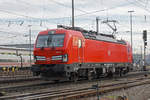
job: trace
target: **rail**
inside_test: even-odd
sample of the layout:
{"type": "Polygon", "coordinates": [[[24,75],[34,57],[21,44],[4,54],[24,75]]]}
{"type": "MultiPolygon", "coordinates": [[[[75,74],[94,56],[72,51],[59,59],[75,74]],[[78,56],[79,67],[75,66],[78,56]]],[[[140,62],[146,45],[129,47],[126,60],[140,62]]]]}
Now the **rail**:
{"type": "MultiPolygon", "coordinates": [[[[67,89],[62,89],[55,91],[50,90],[42,91],[38,92],[21,94],[10,96],[6,96],[0,97],[0,99],[5,100],[11,100],[15,99],[22,100],[36,100],[38,99],[43,100],[52,99],[57,100],[55,99],[60,100],[73,100],[85,97],[94,96],[97,94],[97,91],[91,87],[85,87],[83,88],[67,89]]],[[[150,84],[150,78],[148,77],[144,77],[146,78],[139,78],[132,80],[128,80],[121,82],[108,84],[100,86],[99,87],[98,93],[104,93],[117,90],[124,89],[132,87],[146,84],[150,84]]]]}

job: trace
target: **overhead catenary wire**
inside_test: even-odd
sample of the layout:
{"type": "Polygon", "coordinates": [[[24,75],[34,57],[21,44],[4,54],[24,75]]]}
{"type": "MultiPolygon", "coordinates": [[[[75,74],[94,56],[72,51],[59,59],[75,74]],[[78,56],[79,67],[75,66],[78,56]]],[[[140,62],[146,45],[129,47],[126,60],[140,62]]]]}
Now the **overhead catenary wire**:
{"type": "MultiPolygon", "coordinates": [[[[59,2],[54,0],[50,0],[50,1],[55,3],[61,6],[69,8],[73,8],[72,7],[59,2]]],[[[75,10],[77,10],[81,12],[87,13],[87,11],[82,10],[78,8],[75,8],[75,10]]]]}
{"type": "MultiPolygon", "coordinates": [[[[0,11],[4,11],[3,12],[16,15],[28,18],[31,18],[32,20],[36,19],[38,21],[39,19],[40,23],[43,22],[44,19],[42,18],[43,19],[36,17],[37,18],[30,16],[24,15],[16,13],[15,13],[8,11],[4,10],[0,10],[0,11]]],[[[81,11],[85,13],[77,15],[74,17],[78,17],[92,14],[97,13],[103,11],[109,10],[110,9],[114,9],[118,7],[119,6],[114,7],[106,9],[99,10],[90,12],[81,11]]],[[[70,20],[70,17],[66,16],[67,17],[63,17],[59,18],[60,17],[56,18],[48,18],[47,20],[45,19],[48,24],[48,20],[53,20],[64,19],[68,19],[69,18],[70,20]]],[[[70,6],[67,6],[61,3],[55,1],[55,0],[51,0],[58,4],[62,6],[68,7],[70,6]]],[[[52,23],[54,23],[54,21],[49,21],[52,23]]],[[[82,11],[79,9],[78,9],[78,10],[82,11]]],[[[45,26],[46,28],[48,27],[46,26],[45,26]]],[[[120,7],[122,6],[121,4],[120,7]]],[[[57,24],[56,22],[55,24],[57,24]]],[[[124,5],[124,4],[123,3],[123,5],[124,5]]],[[[40,24],[39,23],[39,25],[40,25],[40,24]]],[[[41,25],[42,27],[42,24],[41,25]]]]}
{"type": "MultiPolygon", "coordinates": [[[[107,9],[98,10],[89,12],[81,10],[76,8],[76,9],[85,13],[77,15],[75,16],[77,17],[82,16],[95,13],[108,10],[115,9],[115,8],[125,6],[129,4],[133,4],[135,1],[131,2],[130,2],[126,4],[122,4],[117,6],[111,7],[107,9]]],[[[25,15],[12,12],[5,10],[0,10],[2,12],[3,12],[15,15],[24,17],[34,19],[40,19],[37,17],[29,16],[25,15]]],[[[50,0],[53,2],[57,3],[59,5],[66,7],[71,7],[64,4],[54,0],[50,0]]],[[[70,18],[67,16],[65,17],[58,18],[60,17],[56,18],[48,18],[51,19],[56,20],[54,19],[58,20],[56,19],[61,19],[70,18]]]]}
{"type": "MultiPolygon", "coordinates": [[[[83,14],[79,14],[74,17],[76,17],[83,16],[96,13],[104,11],[111,10],[116,8],[121,7],[128,5],[132,3],[135,3],[133,2],[128,2],[130,3],[122,4],[108,8],[104,9],[98,10],[87,12],[82,10],[82,12],[85,12],[83,14]]],[[[23,17],[28,18],[42,20],[38,17],[29,16],[17,13],[5,10],[0,9],[0,12],[2,12],[14,15],[23,17]]],[[[69,16],[65,16],[63,17],[59,17],[51,18],[46,18],[49,19],[56,20],[54,19],[58,20],[56,19],[61,19],[70,18],[70,16],[68,17],[69,16]]],[[[52,0],[52,1],[53,1],[54,0],[52,0]]],[[[55,0],[55,2],[56,2],[56,1],[55,0]]],[[[79,10],[79,9],[78,8],[78,10],[79,10]]],[[[81,11],[81,10],[80,9],[80,11],[81,11]]]]}
{"type": "Polygon", "coordinates": [[[25,15],[13,12],[5,10],[0,9],[0,13],[1,12],[14,15],[27,18],[35,19],[39,19],[40,18],[29,16],[25,15]]]}
{"type": "Polygon", "coordinates": [[[0,32],[10,34],[12,35],[12,33],[15,33],[15,35],[18,35],[18,33],[21,34],[23,33],[15,32],[4,31],[0,30],[0,32]]]}
{"type": "MultiPolygon", "coordinates": [[[[27,20],[28,22],[30,18],[32,22],[33,19],[33,22],[37,22],[38,20],[37,26],[40,26],[40,23],[44,21],[45,23],[46,21],[46,25],[48,23],[52,23],[57,24],[57,20],[59,20],[60,18],[59,24],[61,21],[63,21],[61,22],[66,24],[67,20],[69,23],[70,17],[71,16],[62,15],[62,17],[49,18],[49,16],[47,17],[45,17],[46,7],[45,9],[46,5],[44,2],[43,7],[43,14],[45,14],[45,15],[41,16],[36,16],[36,17],[28,15],[29,14],[24,15],[26,14],[22,14],[18,12],[11,11],[1,9],[0,11],[1,12],[1,10],[3,10],[2,13],[3,12],[14,15],[21,17],[25,17],[21,19],[23,20],[21,21],[24,21],[25,23],[22,24],[27,24],[26,23],[27,20]]],[[[96,10],[96,9],[93,11],[84,11],[84,8],[83,11],[79,8],[74,8],[78,11],[80,11],[80,13],[76,14],[76,16],[74,17],[81,18],[81,17],[85,18],[85,16],[93,16],[91,15],[96,14],[98,13],[99,15],[99,12],[102,12],[110,10],[111,13],[111,10],[121,7],[127,6],[130,5],[135,5],[140,8],[145,9],[147,8],[147,10],[149,6],[146,6],[145,2],[142,2],[142,0],[133,0],[131,1],[127,0],[130,2],[127,2],[111,6],[108,8],[103,8],[99,10],[96,10]]],[[[60,1],[52,0],[53,4],[54,3],[58,5],[54,5],[58,7],[61,6],[62,6],[66,7],[65,11],[68,9],[66,8],[70,8],[72,7],[66,4],[61,3],[60,1]]],[[[21,24],[21,23],[20,21],[19,23],[19,19],[14,20],[11,22],[15,22],[13,23],[16,24],[15,21],[18,21],[18,22],[19,24],[17,25],[21,24]]],[[[129,27],[124,25],[122,24],[121,24],[124,28],[124,26],[127,28],[129,27]]],[[[89,19],[91,18],[87,19],[85,19],[85,21],[90,20],[93,18],[89,19]]],[[[43,23],[41,24],[42,28],[44,26],[43,23]]],[[[21,1],[25,2],[26,1],[22,0],[21,1]]],[[[33,5],[29,3],[29,2],[27,3],[31,5],[33,5]]],[[[8,21],[7,19],[7,23],[8,25],[8,21]]],[[[18,1],[20,0],[18,0],[16,0],[18,1]]],[[[50,1],[51,1],[51,0],[48,0],[50,1]]],[[[25,4],[24,6],[26,6],[25,4]]],[[[11,19],[9,20],[11,21],[11,19]]],[[[83,23],[82,21],[81,23],[83,23]]],[[[88,24],[87,22],[86,24],[88,24]]],[[[117,23],[119,24],[121,23],[117,23]]],[[[26,25],[22,25],[24,26],[26,25]]],[[[84,27],[86,27],[85,25],[84,27]]],[[[111,19],[111,16],[110,17],[111,19]]]]}
{"type": "Polygon", "coordinates": [[[141,0],[137,0],[139,3],[140,1],[142,5],[143,4],[146,9],[149,1],[150,0],[146,0],[145,2],[141,0]]]}
{"type": "MultiPolygon", "coordinates": [[[[68,19],[69,18],[70,20],[70,16],[68,17],[69,16],[64,17],[60,17],[50,18],[46,18],[42,19],[44,18],[30,16],[21,14],[18,13],[5,10],[2,10],[1,8],[0,12],[3,12],[15,15],[17,16],[21,16],[27,18],[31,18],[32,20],[36,19],[35,20],[42,22],[41,21],[45,20],[47,24],[48,22],[49,24],[49,20],[53,20],[64,19],[68,19]]],[[[109,8],[98,10],[87,12],[88,11],[84,12],[86,11],[82,11],[84,13],[76,15],[75,17],[79,17],[88,15],[91,16],[93,14],[98,13],[104,11],[112,10],[113,9],[117,9],[115,8],[126,6],[130,4],[135,4],[135,1],[132,1],[126,0],[130,2],[126,3],[120,4],[119,5],[113,6],[109,8]]],[[[51,1],[53,1],[59,5],[70,8],[70,6],[64,4],[54,0],[51,1]]],[[[50,21],[50,23],[54,23],[57,24],[57,22],[55,23],[54,21],[50,21]]],[[[144,6],[142,5],[141,5],[142,7],[144,6]]],[[[82,10],[78,9],[79,10],[81,11],[82,10]]],[[[137,0],[139,1],[141,0],[137,0]]],[[[40,26],[40,23],[39,24],[40,26]]]]}
{"type": "MultiPolygon", "coordinates": [[[[131,3],[131,1],[127,0],[125,1],[129,1],[128,2],[136,6],[137,7],[142,9],[148,12],[149,13],[150,13],[150,10],[144,7],[144,5],[138,2],[137,1],[133,3],[134,2],[131,3]]],[[[149,15],[150,15],[150,14],[149,14],[149,15]]]]}
{"type": "MultiPolygon", "coordinates": [[[[87,12],[79,15],[77,15],[75,17],[84,16],[84,15],[88,15],[88,14],[97,13],[102,11],[105,11],[110,9],[114,9],[118,7],[122,7],[122,6],[125,6],[129,4],[133,4],[133,2],[130,2],[126,4],[122,4],[118,6],[115,6],[111,8],[108,8],[108,9],[97,10],[97,11],[87,12]]],[[[68,18],[67,16],[66,17],[57,18],[55,19],[55,18],[53,18],[52,19],[50,18],[50,19],[47,19],[47,22],[48,22],[48,20],[66,19],[65,18],[68,18]]],[[[41,23],[45,19],[35,18],[36,19],[40,20],[41,23]]],[[[31,16],[27,16],[25,15],[25,16],[23,15],[24,17],[31,17],[32,19],[34,19],[34,17],[31,16]]],[[[60,3],[59,3],[59,6],[60,4],[64,6],[67,6],[60,3]]],[[[54,23],[54,21],[51,21],[51,23],[54,23]]],[[[55,0],[51,0],[56,2],[55,0]]],[[[57,22],[55,24],[57,24],[57,22]]],[[[11,12],[12,15],[12,12],[11,12]]],[[[70,19],[70,16],[69,19],[70,19]]],[[[57,2],[58,3],[58,2],[57,2]]],[[[14,14],[14,13],[13,14],[14,14]]],[[[16,14],[16,13],[15,13],[16,14]]],[[[18,14],[17,15],[18,15],[18,14]]],[[[20,15],[20,14],[19,14],[20,15]]],[[[21,16],[22,16],[22,15],[21,16]]]]}

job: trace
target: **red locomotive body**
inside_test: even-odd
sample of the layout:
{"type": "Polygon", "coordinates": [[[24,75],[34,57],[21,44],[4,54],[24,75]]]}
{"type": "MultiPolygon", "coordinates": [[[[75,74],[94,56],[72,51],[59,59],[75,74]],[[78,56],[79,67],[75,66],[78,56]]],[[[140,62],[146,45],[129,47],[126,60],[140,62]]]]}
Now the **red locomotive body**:
{"type": "Polygon", "coordinates": [[[110,36],[102,34],[96,35],[92,32],[88,32],[84,30],[78,29],[71,29],[65,28],[67,29],[58,29],[48,30],[40,32],[37,38],[34,48],[34,53],[35,63],[32,68],[33,73],[36,75],[40,75],[44,77],[52,78],[56,79],[61,78],[67,78],[71,80],[75,80],[81,77],[87,78],[89,79],[93,78],[98,77],[101,75],[108,75],[113,73],[120,74],[125,73],[129,71],[130,64],[132,63],[132,52],[131,48],[129,44],[122,40],[117,40],[110,36]]]}

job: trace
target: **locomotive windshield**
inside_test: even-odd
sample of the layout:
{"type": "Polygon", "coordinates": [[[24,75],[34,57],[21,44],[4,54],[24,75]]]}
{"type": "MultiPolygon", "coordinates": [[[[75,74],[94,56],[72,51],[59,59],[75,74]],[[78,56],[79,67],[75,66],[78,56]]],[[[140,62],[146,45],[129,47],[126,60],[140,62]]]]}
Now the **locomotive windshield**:
{"type": "Polygon", "coordinates": [[[38,48],[45,47],[63,47],[64,41],[64,34],[49,34],[47,35],[39,35],[37,41],[36,47],[38,48]]]}

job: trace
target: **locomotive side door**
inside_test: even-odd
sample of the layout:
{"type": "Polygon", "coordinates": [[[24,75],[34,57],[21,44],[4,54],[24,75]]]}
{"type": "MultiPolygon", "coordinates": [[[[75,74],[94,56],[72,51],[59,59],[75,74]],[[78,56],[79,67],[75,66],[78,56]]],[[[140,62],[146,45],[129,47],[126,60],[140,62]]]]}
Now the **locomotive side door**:
{"type": "Polygon", "coordinates": [[[83,40],[79,38],[78,41],[78,61],[79,63],[83,63],[84,58],[83,57],[83,40]]]}

